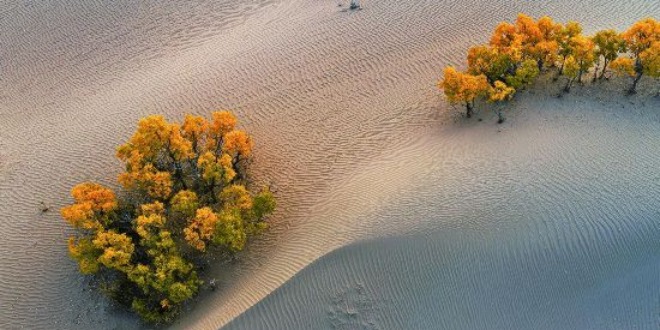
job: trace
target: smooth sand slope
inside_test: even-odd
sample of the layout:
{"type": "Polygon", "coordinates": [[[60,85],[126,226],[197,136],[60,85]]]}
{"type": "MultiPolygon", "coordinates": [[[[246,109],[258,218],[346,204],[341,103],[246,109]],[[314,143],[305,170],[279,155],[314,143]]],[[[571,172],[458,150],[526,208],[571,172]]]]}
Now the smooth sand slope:
{"type": "MultiPolygon", "coordinates": [[[[644,15],[660,16],[660,4],[655,1],[526,2],[478,1],[362,1],[364,11],[343,13],[335,1],[305,1],[301,0],[192,2],[167,0],[142,2],[42,1],[4,3],[0,11],[0,315],[0,328],[136,328],[136,319],[109,306],[95,291],[87,290],[86,282],[66,255],[65,239],[70,233],[56,211],[68,201],[68,189],[79,181],[95,180],[112,185],[120,168],[112,150],[130,135],[138,118],[151,113],[163,113],[175,120],[187,112],[202,114],[220,108],[233,108],[257,141],[253,170],[257,183],[273,183],[281,203],[270,230],[231,266],[219,265],[207,275],[219,278],[220,290],[202,293],[198,303],[173,327],[211,329],[224,325],[272,292],[310,263],[329,252],[357,240],[423,230],[439,231],[464,226],[486,235],[496,227],[501,200],[516,200],[516,217],[508,222],[512,243],[498,265],[526,265],[535,254],[522,229],[554,224],[556,213],[582,231],[581,220],[596,222],[610,204],[627,201],[624,206],[608,208],[621,214],[622,224],[608,217],[605,244],[642,243],[650,236],[657,238],[646,212],[637,209],[637,195],[652,209],[659,202],[649,197],[659,191],[656,160],[657,119],[649,109],[657,108],[657,99],[636,97],[619,112],[603,106],[604,117],[590,118],[600,113],[592,101],[548,115],[513,118],[502,128],[509,138],[501,145],[492,118],[478,124],[446,115],[448,108],[433,85],[446,64],[462,64],[467,46],[482,41],[500,19],[513,19],[520,10],[533,15],[549,14],[561,21],[573,19],[583,22],[587,32],[606,27],[623,28],[644,15]],[[562,137],[551,123],[571,123],[576,119],[600,127],[602,135],[572,127],[567,141],[582,140],[581,148],[553,147],[562,137]],[[535,172],[546,184],[533,185],[528,192],[552,192],[542,196],[524,195],[506,182],[532,179],[535,172]],[[570,194],[595,196],[585,207],[567,207],[553,200],[567,200],[570,194]],[[533,164],[551,164],[552,155],[564,160],[561,167],[533,164]],[[562,181],[580,185],[572,190],[563,191],[562,181]],[[585,170],[584,160],[601,159],[585,170]],[[41,215],[41,201],[53,210],[41,215]],[[601,137],[609,131],[615,145],[601,137]],[[513,134],[529,134],[527,143],[513,134]],[[582,174],[575,182],[565,173],[582,174]],[[548,148],[535,150],[537,140],[548,148]]],[[[588,240],[537,234],[558,252],[568,248],[579,255],[588,240]]],[[[635,266],[616,265],[597,274],[603,278],[624,278],[635,266]]],[[[532,113],[551,113],[559,104],[527,101],[532,113]]],[[[277,315],[268,298],[258,309],[277,315]]],[[[266,313],[256,324],[273,326],[266,313]]],[[[456,255],[480,255],[474,247],[456,255]]],[[[431,248],[442,259],[442,246],[431,248]]],[[[634,255],[644,256],[646,244],[634,255]]],[[[582,102],[568,97],[561,102],[582,102]]]]}

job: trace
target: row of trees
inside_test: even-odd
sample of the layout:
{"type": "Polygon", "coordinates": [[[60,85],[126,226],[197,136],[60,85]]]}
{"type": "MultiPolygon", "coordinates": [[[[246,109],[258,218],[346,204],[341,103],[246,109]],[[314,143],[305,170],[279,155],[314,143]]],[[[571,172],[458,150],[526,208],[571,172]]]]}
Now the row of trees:
{"type": "Polygon", "coordinates": [[[61,209],[61,215],[70,225],[79,230],[79,235],[69,238],[69,252],[83,274],[96,274],[107,294],[131,308],[146,320],[157,323],[170,321],[178,312],[182,303],[192,298],[198,291],[202,283],[197,273],[204,264],[204,253],[210,250],[228,255],[243,249],[249,236],[265,228],[264,217],[275,209],[275,199],[267,188],[255,194],[249,192],[245,185],[244,165],[252,150],[253,142],[246,132],[236,129],[237,119],[228,111],[213,112],[211,121],[199,116],[186,115],[182,124],[170,123],[162,116],[155,115],[140,119],[137,130],[127,143],[117,148],[117,157],[126,165],[118,180],[125,190],[118,196],[110,189],[94,183],[82,183],[71,189],[75,203],[61,209]]]}
{"type": "Polygon", "coordinates": [[[660,77],[660,22],[652,18],[648,18],[638,21],[622,34],[611,29],[599,31],[591,37],[583,35],[580,24],[572,21],[562,25],[545,16],[537,20],[521,13],[513,24],[503,21],[495,29],[488,44],[475,46],[469,49],[467,57],[468,66],[466,72],[460,72],[450,65],[444,69],[444,77],[438,84],[451,104],[465,104],[467,117],[471,117],[476,99],[482,97],[494,104],[500,122],[504,121],[498,104],[511,99],[519,89],[523,89],[534,81],[541,72],[556,69],[557,79],[561,76],[565,77],[566,83],[564,89],[567,93],[575,82],[582,82],[586,73],[593,69],[592,80],[603,79],[610,70],[633,78],[628,93],[635,93],[638,82],[645,75],[656,78],[660,77]]]}

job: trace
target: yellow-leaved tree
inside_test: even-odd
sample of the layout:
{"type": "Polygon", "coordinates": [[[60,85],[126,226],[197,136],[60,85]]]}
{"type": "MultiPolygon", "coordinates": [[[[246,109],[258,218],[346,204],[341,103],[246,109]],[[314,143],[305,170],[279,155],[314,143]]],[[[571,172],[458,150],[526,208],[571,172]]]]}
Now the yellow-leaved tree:
{"type": "Polygon", "coordinates": [[[444,69],[444,78],[438,82],[439,89],[443,90],[447,100],[453,104],[464,104],[467,110],[466,117],[471,117],[476,99],[483,97],[493,105],[498,117],[498,123],[503,122],[502,105],[517,93],[533,83],[542,72],[557,67],[557,73],[553,80],[558,80],[560,76],[565,75],[566,81],[563,91],[568,93],[576,81],[583,83],[582,76],[593,68],[593,81],[604,77],[609,68],[620,74],[632,77],[633,83],[628,92],[634,93],[637,84],[643,75],[655,78],[660,77],[660,23],[653,18],[641,19],[621,35],[611,29],[598,31],[591,37],[583,36],[582,27],[578,22],[570,21],[563,25],[554,21],[551,17],[543,16],[537,20],[520,12],[514,23],[502,22],[495,27],[488,44],[478,45],[468,48],[466,72],[460,72],[450,65],[444,69]],[[619,56],[627,51],[629,56],[619,56]]]}
{"type": "Polygon", "coordinates": [[[602,61],[602,68],[599,76],[597,66],[594,70],[594,80],[603,78],[608,68],[608,64],[617,59],[619,53],[625,51],[625,45],[622,37],[615,31],[611,29],[599,31],[592,37],[592,39],[595,45],[595,54],[599,63],[602,61]]]}
{"type": "Polygon", "coordinates": [[[117,179],[124,189],[118,198],[110,189],[94,183],[82,183],[72,188],[73,204],[62,208],[61,215],[73,227],[79,230],[79,234],[69,239],[70,256],[78,262],[80,271],[85,274],[98,274],[106,293],[113,298],[132,309],[149,322],[160,323],[171,321],[178,312],[182,303],[192,298],[198,292],[202,282],[197,273],[208,263],[205,253],[210,250],[228,256],[243,249],[249,236],[258,233],[266,227],[265,217],[275,209],[275,199],[267,187],[256,193],[247,189],[244,167],[254,145],[251,137],[244,131],[236,129],[237,118],[228,111],[213,112],[210,120],[198,116],[186,115],[182,124],[168,122],[163,116],[153,115],[140,120],[136,131],[125,144],[118,147],[116,156],[125,164],[125,170],[117,179]]]}
{"type": "Polygon", "coordinates": [[[448,66],[444,71],[444,78],[438,83],[438,87],[443,90],[445,95],[450,103],[455,103],[464,104],[466,107],[466,117],[472,117],[475,99],[480,96],[484,96],[488,91],[488,84],[486,76],[482,74],[478,75],[474,75],[457,71],[454,67],[448,66]]]}
{"type": "Polygon", "coordinates": [[[495,111],[498,116],[498,123],[504,122],[504,118],[501,109],[498,105],[502,102],[510,100],[513,96],[515,92],[514,88],[509,86],[503,82],[498,80],[494,84],[489,90],[489,96],[488,98],[489,102],[496,104],[495,111]]]}
{"type": "Polygon", "coordinates": [[[633,76],[633,81],[631,86],[627,92],[634,95],[638,83],[644,74],[654,78],[660,77],[660,70],[658,70],[658,63],[660,36],[660,22],[652,18],[647,18],[637,22],[621,35],[626,48],[630,54],[632,58],[621,58],[614,66],[616,72],[627,74],[633,76]],[[629,69],[632,65],[632,70],[629,69]]]}
{"type": "Polygon", "coordinates": [[[564,25],[556,36],[557,40],[558,48],[558,55],[560,63],[559,68],[558,74],[562,75],[564,70],[565,64],[567,57],[573,55],[575,47],[575,38],[581,35],[583,29],[581,25],[577,22],[573,21],[569,21],[564,25]]]}

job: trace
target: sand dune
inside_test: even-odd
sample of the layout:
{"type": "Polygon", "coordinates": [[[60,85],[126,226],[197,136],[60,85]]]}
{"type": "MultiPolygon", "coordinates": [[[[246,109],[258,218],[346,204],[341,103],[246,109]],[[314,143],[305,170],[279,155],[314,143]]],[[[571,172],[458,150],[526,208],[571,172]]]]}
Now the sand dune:
{"type": "MultiPolygon", "coordinates": [[[[253,170],[257,183],[273,183],[281,203],[270,231],[254,243],[235,266],[219,265],[206,276],[220,278],[220,290],[203,294],[174,328],[218,328],[233,319],[322,255],[357,240],[418,230],[450,228],[491,229],[503,220],[492,216],[498,200],[517,196],[506,180],[532,180],[536,173],[548,183],[530,187],[528,192],[545,191],[547,195],[532,197],[533,203],[518,202],[517,226],[534,229],[541,221],[523,222],[534,215],[597,221],[596,206],[565,208],[555,202],[571,194],[558,184],[572,179],[550,165],[535,167],[534,159],[564,159],[564,168],[581,168],[577,182],[587,183],[605,173],[617,179],[610,185],[603,181],[572,191],[593,193],[611,204],[637,183],[647,206],[658,206],[647,194],[658,193],[657,179],[642,181],[641,174],[658,167],[656,159],[641,152],[655,147],[657,120],[638,121],[637,116],[610,111],[607,117],[594,119],[591,103],[547,117],[531,115],[507,123],[508,149],[492,141],[498,136],[486,118],[485,129],[454,119],[433,87],[443,65],[462,63],[467,46],[483,40],[498,20],[511,19],[521,10],[533,15],[550,14],[559,20],[575,19],[584,23],[587,32],[606,27],[623,28],[640,17],[660,14],[660,3],[642,0],[633,4],[610,1],[540,3],[460,1],[362,1],[364,11],[346,13],[333,1],[238,1],[196,2],[167,0],[136,3],[132,1],[96,2],[45,1],[3,4],[0,32],[0,230],[0,328],[138,328],[136,319],[109,306],[104,298],[89,289],[66,254],[65,238],[70,234],[56,212],[40,213],[42,200],[54,210],[67,203],[69,187],[85,179],[112,184],[120,166],[113,156],[114,147],[128,137],[139,117],[160,112],[175,120],[187,112],[202,114],[220,108],[233,108],[257,141],[253,170]],[[603,134],[610,128],[629,135],[619,140],[611,134],[617,148],[602,144],[598,135],[572,127],[572,139],[586,141],[581,149],[553,149],[550,142],[563,140],[550,122],[569,123],[571,118],[599,126],[603,134]],[[514,134],[542,140],[545,150],[519,144],[514,134]],[[410,193],[424,188],[426,196],[442,196],[458,204],[447,204],[410,193]],[[471,151],[452,141],[488,141],[471,151]],[[586,170],[578,161],[600,159],[598,166],[586,170]],[[516,168],[534,170],[521,178],[511,171],[516,168]],[[631,157],[640,157],[639,167],[625,167],[631,157]],[[501,158],[502,150],[509,150],[514,159],[501,158]],[[619,160],[619,166],[610,167],[609,159],[619,160]],[[387,210],[388,217],[376,218],[387,210]]],[[[634,226],[619,236],[619,225],[613,218],[600,232],[609,243],[626,242],[634,226]]],[[[626,107],[651,119],[648,109],[657,108],[657,100],[639,100],[626,107]]],[[[638,204],[630,199],[620,207],[606,208],[632,219],[638,204]]],[[[547,244],[561,243],[577,252],[586,239],[551,240],[547,244]]],[[[539,104],[529,100],[521,109],[537,109],[539,104]]],[[[510,247],[511,255],[526,250],[510,247]]],[[[257,307],[268,310],[268,299],[257,307]]],[[[657,234],[649,228],[644,235],[657,234]]]]}
{"type": "MultiPolygon", "coordinates": [[[[657,225],[660,174],[653,169],[660,165],[656,152],[660,151],[659,100],[594,98],[587,95],[595,91],[586,89],[559,100],[539,93],[523,95],[512,108],[513,118],[499,128],[490,121],[442,129],[423,138],[424,144],[399,150],[396,159],[416,159],[402,168],[415,174],[388,199],[379,199],[381,207],[359,214],[359,224],[379,231],[368,236],[392,236],[386,233],[408,233],[402,237],[387,237],[349,245],[320,258],[225,327],[229,329],[655,329],[657,325],[656,305],[660,256],[656,248],[660,232],[657,225]]],[[[370,169],[382,177],[399,176],[399,161],[384,161],[370,169]]],[[[367,184],[364,174],[354,184],[367,184]]]]}

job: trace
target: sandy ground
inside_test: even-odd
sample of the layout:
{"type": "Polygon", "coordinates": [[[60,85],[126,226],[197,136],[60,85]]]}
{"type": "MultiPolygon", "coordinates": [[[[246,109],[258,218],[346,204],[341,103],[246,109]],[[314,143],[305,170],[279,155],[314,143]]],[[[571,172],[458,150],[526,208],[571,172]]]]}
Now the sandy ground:
{"type": "MultiPolygon", "coordinates": [[[[280,203],[271,231],[254,241],[235,265],[220,264],[206,275],[219,278],[220,290],[204,293],[174,328],[219,328],[268,295],[313,261],[335,249],[363,239],[450,228],[491,231],[501,218],[493,214],[504,209],[517,215],[507,223],[512,230],[552,224],[553,215],[571,223],[580,234],[581,220],[595,224],[605,209],[620,213],[620,217],[606,218],[605,244],[641,243],[638,256],[651,263],[646,239],[659,237],[648,217],[657,219],[658,200],[657,150],[657,98],[570,98],[521,101],[517,109],[530,116],[513,116],[502,128],[507,135],[502,144],[490,114],[481,122],[465,122],[452,113],[433,86],[446,64],[462,65],[467,46],[483,41],[498,21],[513,18],[520,11],[582,21],[587,32],[606,27],[623,28],[641,17],[660,15],[660,4],[654,1],[621,2],[597,0],[585,2],[437,1],[362,1],[363,11],[346,12],[333,1],[304,0],[190,2],[186,1],[54,1],[4,2],[0,8],[0,230],[0,328],[137,328],[137,319],[114,308],[88,286],[66,254],[65,240],[70,232],[55,211],[68,202],[68,191],[75,183],[89,179],[112,185],[120,168],[112,150],[130,135],[139,117],[160,112],[175,120],[187,112],[202,114],[221,108],[234,109],[257,142],[253,170],[257,182],[276,185],[280,203]],[[546,181],[528,189],[530,204],[515,187],[527,187],[524,180],[507,186],[522,171],[530,182],[537,175],[546,181]],[[503,207],[498,201],[519,196],[516,209],[503,207]],[[586,193],[594,198],[590,203],[575,200],[586,193]],[[567,200],[572,195],[573,208],[556,201],[567,200]],[[53,210],[41,215],[42,201],[53,210]],[[553,159],[563,160],[560,167],[551,166],[553,159]],[[566,142],[581,141],[574,150],[566,142]],[[598,161],[585,169],[585,160],[598,161]],[[602,105],[616,102],[625,108],[602,105]]],[[[565,245],[575,254],[590,246],[583,240],[538,234],[539,239],[561,251],[565,245]]],[[[512,261],[525,266],[529,236],[513,242],[499,265],[512,261]]],[[[267,319],[279,314],[270,298],[258,305],[257,325],[276,326],[267,319]]],[[[602,278],[623,278],[643,261],[628,268],[621,264],[595,273],[602,278]]],[[[299,279],[323,267],[315,264],[286,287],[305,287],[299,279]]],[[[381,323],[384,328],[405,323],[381,323]]]]}
{"type": "MultiPolygon", "coordinates": [[[[530,93],[523,93],[509,109],[509,120],[498,127],[491,113],[480,113],[483,122],[458,121],[419,138],[425,142],[400,150],[395,157],[379,157],[378,175],[382,177],[399,176],[402,169],[414,173],[405,184],[397,183],[397,190],[381,201],[380,207],[359,214],[359,223],[375,230],[370,236],[380,237],[348,245],[321,257],[225,327],[231,329],[653,329],[658,327],[657,315],[660,266],[658,213],[660,184],[660,156],[660,100],[646,97],[626,98],[603,96],[603,86],[577,88],[572,95],[554,99],[557,85],[549,86],[547,95],[539,85],[530,93]],[[401,158],[415,160],[406,164],[401,158]]],[[[350,188],[372,184],[367,176],[360,175],[343,184],[350,188]]],[[[615,96],[618,90],[604,89],[615,96]]],[[[353,211],[342,212],[348,218],[353,211]]]]}

